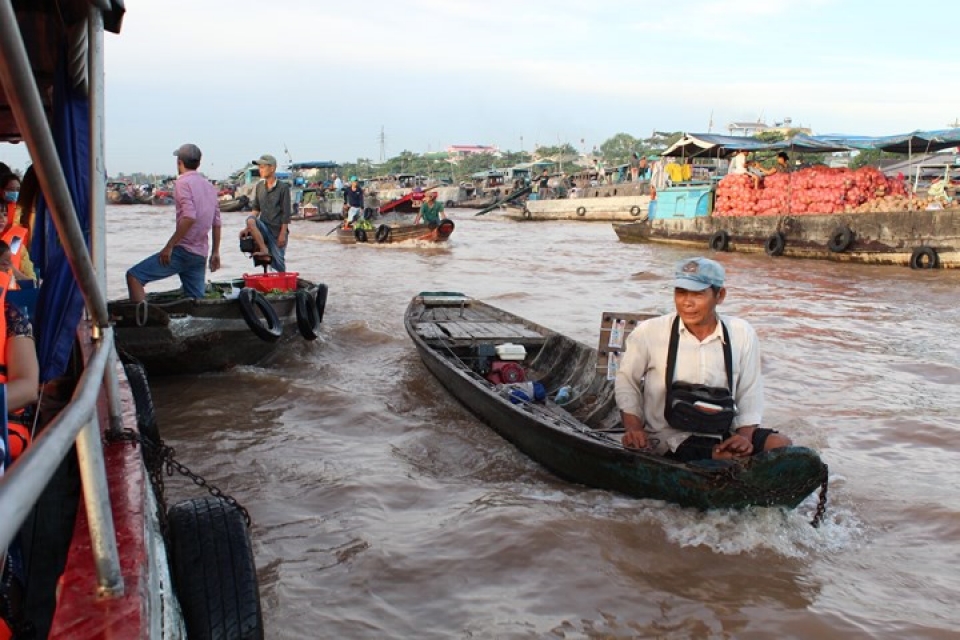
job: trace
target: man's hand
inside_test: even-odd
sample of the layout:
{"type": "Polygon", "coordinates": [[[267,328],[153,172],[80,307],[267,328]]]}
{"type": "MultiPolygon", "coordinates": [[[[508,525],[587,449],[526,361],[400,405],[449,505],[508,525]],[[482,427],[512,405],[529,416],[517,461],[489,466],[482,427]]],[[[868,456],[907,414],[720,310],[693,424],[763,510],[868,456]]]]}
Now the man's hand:
{"type": "Polygon", "coordinates": [[[173,247],[168,244],[160,251],[159,256],[159,260],[161,265],[166,266],[170,264],[171,260],[173,247]]]}
{"type": "Polygon", "coordinates": [[[739,434],[735,434],[725,440],[715,447],[713,453],[713,459],[719,459],[742,458],[750,456],[754,450],[751,441],[745,437],[739,434]]]}
{"type": "Polygon", "coordinates": [[[625,412],[621,412],[622,421],[625,431],[622,441],[623,447],[642,449],[648,448],[649,442],[644,427],[642,418],[625,412]]]}
{"type": "Polygon", "coordinates": [[[280,237],[278,237],[276,243],[279,248],[283,248],[286,246],[289,234],[288,232],[281,232],[280,237]]]}
{"type": "Polygon", "coordinates": [[[221,263],[219,253],[215,252],[211,254],[209,261],[209,267],[211,272],[214,272],[220,269],[221,263]]]}

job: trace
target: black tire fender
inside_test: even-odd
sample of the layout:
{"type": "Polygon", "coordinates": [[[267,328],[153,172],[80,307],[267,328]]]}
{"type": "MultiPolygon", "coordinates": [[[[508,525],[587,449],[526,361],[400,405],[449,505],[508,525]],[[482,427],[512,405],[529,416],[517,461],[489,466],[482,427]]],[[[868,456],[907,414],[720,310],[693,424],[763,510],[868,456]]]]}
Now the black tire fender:
{"type": "Polygon", "coordinates": [[[719,230],[711,236],[709,243],[710,250],[718,251],[727,251],[729,247],[729,233],[724,230],[719,230]]]}
{"type": "Polygon", "coordinates": [[[241,291],[238,297],[241,313],[248,326],[255,335],[266,342],[274,342],[280,339],[283,329],[282,324],[274,308],[261,293],[254,289],[245,286],[241,291]]]}
{"type": "Polygon", "coordinates": [[[377,243],[384,243],[389,242],[391,235],[392,231],[390,226],[386,224],[381,224],[377,229],[375,234],[375,238],[377,243]]]}
{"type": "Polygon", "coordinates": [[[455,224],[453,220],[447,218],[442,220],[441,220],[437,228],[437,237],[442,239],[450,236],[455,228],[455,224]]]}
{"type": "Polygon", "coordinates": [[[159,447],[161,439],[154,406],[145,368],[141,362],[135,361],[122,364],[129,383],[136,409],[137,425],[140,435],[159,447]]]}
{"type": "Polygon", "coordinates": [[[576,209],[576,214],[579,216],[585,216],[586,212],[586,211],[585,207],[581,206],[576,209]]]}
{"type": "Polygon", "coordinates": [[[785,235],[781,232],[775,232],[767,238],[764,247],[765,253],[770,256],[779,256],[783,254],[786,244],[785,235]]]}
{"type": "Polygon", "coordinates": [[[937,252],[933,247],[925,246],[919,246],[914,249],[911,255],[909,264],[911,269],[933,269],[939,267],[939,256],[937,252]]]}
{"type": "Polygon", "coordinates": [[[367,242],[367,237],[366,230],[357,227],[354,231],[354,237],[357,242],[363,242],[363,243],[367,242]]]}
{"type": "Polygon", "coordinates": [[[302,337],[307,340],[315,340],[318,336],[320,322],[317,309],[314,298],[310,295],[308,291],[302,289],[295,292],[295,305],[297,324],[298,329],[302,337]]]}
{"type": "Polygon", "coordinates": [[[445,203],[445,207],[447,208],[451,208],[455,207],[455,203],[456,204],[453,200],[447,200],[445,203]]]}
{"type": "Polygon", "coordinates": [[[374,210],[370,207],[366,207],[363,212],[364,219],[368,220],[372,219],[374,214],[374,210]]]}
{"type": "Polygon", "coordinates": [[[532,214],[528,208],[524,207],[522,214],[524,218],[528,220],[532,218],[532,214]]]}
{"type": "Polygon", "coordinates": [[[315,305],[317,312],[318,322],[322,324],[328,295],[328,289],[327,285],[321,283],[317,285],[317,289],[315,297],[315,305]]]}
{"type": "Polygon", "coordinates": [[[634,205],[633,207],[632,205],[629,211],[631,215],[632,216],[636,217],[640,215],[641,211],[641,209],[638,205],[634,205]]]}
{"type": "Polygon", "coordinates": [[[846,225],[840,225],[834,230],[829,239],[827,245],[828,250],[834,253],[840,253],[846,251],[852,244],[855,237],[854,232],[846,225]]]}
{"type": "Polygon", "coordinates": [[[175,590],[181,607],[187,634],[191,640],[211,640],[215,638],[261,639],[265,636],[255,562],[244,517],[240,509],[221,498],[209,496],[178,502],[170,508],[167,515],[170,537],[171,572],[175,590]]]}

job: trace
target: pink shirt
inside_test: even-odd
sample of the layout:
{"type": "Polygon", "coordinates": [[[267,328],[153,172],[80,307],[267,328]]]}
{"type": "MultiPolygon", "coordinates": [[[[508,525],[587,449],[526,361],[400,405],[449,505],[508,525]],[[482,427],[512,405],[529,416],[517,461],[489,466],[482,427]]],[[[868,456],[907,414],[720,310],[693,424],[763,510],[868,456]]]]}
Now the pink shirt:
{"type": "Polygon", "coordinates": [[[175,182],[174,193],[177,224],[183,218],[190,218],[196,221],[177,245],[192,253],[206,257],[209,251],[208,236],[212,226],[221,226],[219,203],[215,187],[201,174],[195,171],[189,170],[179,176],[175,182]]]}

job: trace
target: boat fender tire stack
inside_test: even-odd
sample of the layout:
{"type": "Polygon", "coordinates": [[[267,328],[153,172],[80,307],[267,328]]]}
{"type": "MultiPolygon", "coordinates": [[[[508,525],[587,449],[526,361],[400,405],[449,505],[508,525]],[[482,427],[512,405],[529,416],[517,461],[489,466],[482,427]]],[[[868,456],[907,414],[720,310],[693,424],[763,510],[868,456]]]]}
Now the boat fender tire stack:
{"type": "Polygon", "coordinates": [[[390,240],[391,232],[391,228],[386,224],[382,224],[378,226],[375,234],[375,238],[377,243],[385,243],[390,240]]]}
{"type": "Polygon", "coordinates": [[[171,572],[175,590],[182,610],[187,636],[192,640],[220,638],[264,638],[264,628],[255,563],[248,532],[242,511],[222,498],[209,496],[175,503],[168,512],[171,572]]]}
{"type": "Polygon", "coordinates": [[[709,247],[714,251],[718,251],[720,252],[727,251],[729,247],[729,235],[727,231],[723,230],[720,230],[714,233],[709,242],[709,247]]]}
{"type": "Polygon", "coordinates": [[[356,228],[354,231],[354,237],[357,242],[363,242],[363,243],[367,242],[367,235],[365,230],[361,228],[356,228]]]}
{"type": "Polygon", "coordinates": [[[452,219],[447,218],[440,221],[440,222],[437,228],[437,237],[442,239],[450,236],[455,228],[455,224],[452,219]]]}
{"type": "Polygon", "coordinates": [[[827,246],[829,250],[834,253],[841,253],[845,251],[852,245],[854,238],[854,233],[847,225],[840,225],[834,230],[829,239],[827,246]]]}
{"type": "Polygon", "coordinates": [[[300,289],[295,292],[295,303],[296,317],[298,330],[303,338],[307,340],[313,340],[317,339],[319,330],[320,320],[318,316],[318,310],[313,297],[306,290],[300,289]]]}
{"type": "Polygon", "coordinates": [[[586,211],[585,207],[581,206],[576,209],[576,214],[579,216],[585,216],[586,212],[586,211]]]}
{"type": "Polygon", "coordinates": [[[322,323],[324,315],[328,294],[328,289],[327,285],[322,283],[318,284],[315,299],[315,304],[318,318],[318,322],[322,323]]]}
{"type": "Polygon", "coordinates": [[[915,247],[912,253],[909,264],[911,269],[934,269],[939,267],[939,257],[937,252],[933,247],[925,246],[915,247]]]}
{"type": "Polygon", "coordinates": [[[764,246],[765,253],[770,256],[779,256],[783,254],[786,243],[784,234],[781,232],[776,232],[768,237],[764,246]]]}
{"type": "Polygon", "coordinates": [[[238,297],[242,316],[255,335],[266,342],[275,342],[282,336],[283,327],[276,311],[261,293],[249,287],[244,287],[238,297]]]}
{"type": "Polygon", "coordinates": [[[641,212],[641,208],[639,206],[635,205],[631,207],[629,211],[631,215],[635,217],[639,216],[641,212]]]}

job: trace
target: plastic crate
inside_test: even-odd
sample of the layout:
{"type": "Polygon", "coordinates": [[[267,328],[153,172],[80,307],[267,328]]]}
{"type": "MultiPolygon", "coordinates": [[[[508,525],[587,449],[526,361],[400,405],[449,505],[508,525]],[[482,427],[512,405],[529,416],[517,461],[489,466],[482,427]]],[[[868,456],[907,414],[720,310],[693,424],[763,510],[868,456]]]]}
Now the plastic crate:
{"type": "Polygon", "coordinates": [[[264,293],[268,293],[275,290],[288,291],[296,290],[297,286],[298,272],[276,272],[278,273],[255,274],[243,274],[244,286],[249,287],[264,293]]]}

